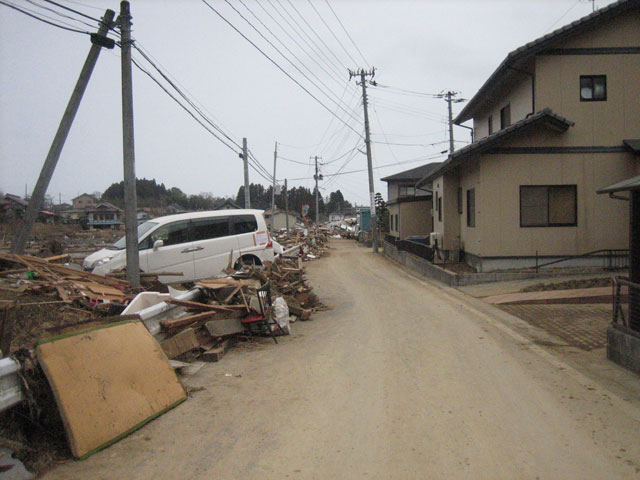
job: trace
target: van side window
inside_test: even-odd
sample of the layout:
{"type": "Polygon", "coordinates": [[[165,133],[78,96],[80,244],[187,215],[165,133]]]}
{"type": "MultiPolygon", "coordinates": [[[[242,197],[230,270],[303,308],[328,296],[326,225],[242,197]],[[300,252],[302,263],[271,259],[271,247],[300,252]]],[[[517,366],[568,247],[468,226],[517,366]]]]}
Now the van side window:
{"type": "Polygon", "coordinates": [[[229,225],[229,217],[217,217],[192,221],[194,241],[211,239],[228,236],[230,232],[229,225]]]}
{"type": "Polygon", "coordinates": [[[185,243],[189,241],[189,225],[187,220],[170,224],[158,229],[150,235],[150,244],[153,245],[158,240],[163,240],[165,246],[185,243]]]}
{"type": "Polygon", "coordinates": [[[234,234],[250,233],[251,232],[257,231],[258,227],[256,219],[254,215],[237,215],[232,217],[234,226],[234,234]]]}

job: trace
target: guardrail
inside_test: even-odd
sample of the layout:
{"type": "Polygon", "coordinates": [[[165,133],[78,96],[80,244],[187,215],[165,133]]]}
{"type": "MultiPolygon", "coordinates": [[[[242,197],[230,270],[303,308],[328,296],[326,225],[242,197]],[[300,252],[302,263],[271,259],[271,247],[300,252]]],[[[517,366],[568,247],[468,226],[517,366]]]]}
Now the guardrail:
{"type": "Polygon", "coordinates": [[[615,277],[612,279],[613,291],[613,324],[625,327],[630,330],[635,331],[640,337],[640,284],[634,283],[623,277],[615,277]]]}

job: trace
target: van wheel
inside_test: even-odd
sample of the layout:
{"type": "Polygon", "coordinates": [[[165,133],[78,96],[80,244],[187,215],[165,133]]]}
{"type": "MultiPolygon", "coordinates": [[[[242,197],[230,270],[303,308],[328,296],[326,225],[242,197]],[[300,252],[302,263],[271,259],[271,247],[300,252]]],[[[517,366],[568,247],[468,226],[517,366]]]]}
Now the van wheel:
{"type": "Polygon", "coordinates": [[[235,269],[238,270],[242,268],[242,266],[262,266],[260,259],[255,256],[251,255],[246,255],[239,258],[236,262],[234,266],[235,269]]]}

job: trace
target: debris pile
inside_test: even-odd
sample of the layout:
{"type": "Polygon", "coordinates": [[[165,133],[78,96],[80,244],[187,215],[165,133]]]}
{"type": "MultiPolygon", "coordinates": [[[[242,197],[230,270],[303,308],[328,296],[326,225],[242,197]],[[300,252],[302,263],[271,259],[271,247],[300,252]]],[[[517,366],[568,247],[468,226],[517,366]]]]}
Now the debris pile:
{"type": "Polygon", "coordinates": [[[280,256],[291,258],[299,257],[303,261],[309,261],[314,260],[326,254],[328,247],[327,243],[328,241],[329,230],[325,229],[318,229],[315,231],[310,231],[306,230],[296,232],[295,236],[290,236],[283,232],[275,233],[275,239],[283,250],[280,256]]]}

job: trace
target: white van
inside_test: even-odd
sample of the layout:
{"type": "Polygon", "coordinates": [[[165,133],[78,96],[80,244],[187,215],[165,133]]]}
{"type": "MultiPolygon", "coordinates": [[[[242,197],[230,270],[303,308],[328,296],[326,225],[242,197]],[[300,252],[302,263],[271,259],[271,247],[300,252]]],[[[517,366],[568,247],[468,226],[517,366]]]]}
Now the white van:
{"type": "MultiPolygon", "coordinates": [[[[165,283],[189,281],[225,275],[222,271],[228,266],[230,253],[232,265],[237,269],[242,263],[261,265],[265,261],[274,261],[273,245],[268,233],[262,210],[248,210],[244,209],[196,212],[159,217],[143,223],[138,228],[140,269],[144,272],[182,272],[184,276],[159,276],[159,280],[165,283]]],[[[84,259],[83,268],[97,274],[103,275],[126,267],[125,236],[113,245],[95,253],[84,259]]]]}

